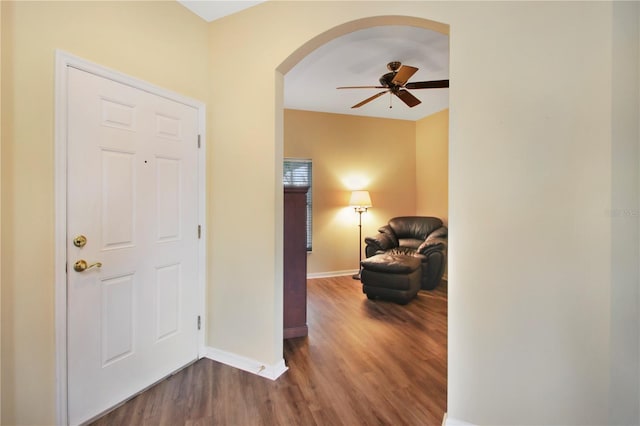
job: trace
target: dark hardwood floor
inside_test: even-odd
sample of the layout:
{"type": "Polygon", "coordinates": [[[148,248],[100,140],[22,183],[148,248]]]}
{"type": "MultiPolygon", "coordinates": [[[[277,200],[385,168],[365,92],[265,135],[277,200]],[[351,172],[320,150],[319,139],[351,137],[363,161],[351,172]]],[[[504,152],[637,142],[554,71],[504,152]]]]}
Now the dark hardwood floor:
{"type": "Polygon", "coordinates": [[[348,277],[308,280],[308,315],[309,337],[285,340],[284,355],[289,370],[277,380],[273,381],[206,359],[202,359],[136,397],[96,421],[94,425],[373,425],[441,425],[446,406],[447,380],[447,286],[445,281],[434,291],[421,291],[416,299],[403,306],[388,302],[368,300],[362,292],[360,283],[348,277]]]}

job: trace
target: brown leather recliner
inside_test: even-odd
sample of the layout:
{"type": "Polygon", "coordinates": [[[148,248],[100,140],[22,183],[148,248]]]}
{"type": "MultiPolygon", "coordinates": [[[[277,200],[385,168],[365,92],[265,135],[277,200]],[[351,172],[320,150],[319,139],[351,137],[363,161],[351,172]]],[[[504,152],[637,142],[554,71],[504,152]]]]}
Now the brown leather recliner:
{"type": "Polygon", "coordinates": [[[421,288],[427,290],[434,289],[440,282],[446,267],[447,255],[447,229],[441,220],[434,217],[407,216],[403,217],[396,217],[389,220],[388,224],[378,229],[378,234],[374,237],[365,237],[366,248],[365,252],[367,258],[380,254],[406,255],[416,257],[421,260],[421,288]]]}

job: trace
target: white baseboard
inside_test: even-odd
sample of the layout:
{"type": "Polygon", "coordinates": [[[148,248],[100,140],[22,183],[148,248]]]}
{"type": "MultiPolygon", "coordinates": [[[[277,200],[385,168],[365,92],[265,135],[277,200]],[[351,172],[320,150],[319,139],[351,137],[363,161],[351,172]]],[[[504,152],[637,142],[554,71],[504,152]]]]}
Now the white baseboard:
{"type": "Polygon", "coordinates": [[[353,275],[358,273],[359,271],[356,269],[352,270],[334,271],[327,272],[313,273],[311,273],[307,274],[307,279],[320,278],[327,278],[341,276],[353,275]]]}
{"type": "Polygon", "coordinates": [[[270,379],[275,380],[288,370],[283,359],[272,365],[265,365],[264,363],[225,351],[210,347],[206,347],[204,356],[207,358],[238,369],[270,379]]]}
{"type": "Polygon", "coordinates": [[[443,420],[442,426],[475,426],[474,424],[466,422],[449,417],[447,413],[445,412],[443,420]]]}

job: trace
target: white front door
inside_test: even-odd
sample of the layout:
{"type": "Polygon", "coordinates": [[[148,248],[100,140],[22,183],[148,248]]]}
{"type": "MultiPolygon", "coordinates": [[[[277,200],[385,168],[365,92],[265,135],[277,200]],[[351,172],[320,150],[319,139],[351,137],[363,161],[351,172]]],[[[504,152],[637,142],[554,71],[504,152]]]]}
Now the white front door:
{"type": "Polygon", "coordinates": [[[198,358],[198,186],[197,109],[87,72],[68,68],[68,161],[67,182],[68,406],[70,423],[77,424],[90,419],[198,358]]]}

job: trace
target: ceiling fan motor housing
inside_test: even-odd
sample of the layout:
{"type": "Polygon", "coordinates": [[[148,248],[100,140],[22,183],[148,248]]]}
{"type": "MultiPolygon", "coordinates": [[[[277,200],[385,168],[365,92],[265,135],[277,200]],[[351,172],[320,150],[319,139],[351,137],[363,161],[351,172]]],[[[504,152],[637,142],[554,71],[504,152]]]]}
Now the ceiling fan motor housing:
{"type": "Polygon", "coordinates": [[[391,88],[395,85],[392,82],[396,74],[396,72],[385,73],[382,77],[380,77],[379,81],[382,86],[391,88]]]}

